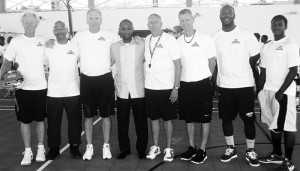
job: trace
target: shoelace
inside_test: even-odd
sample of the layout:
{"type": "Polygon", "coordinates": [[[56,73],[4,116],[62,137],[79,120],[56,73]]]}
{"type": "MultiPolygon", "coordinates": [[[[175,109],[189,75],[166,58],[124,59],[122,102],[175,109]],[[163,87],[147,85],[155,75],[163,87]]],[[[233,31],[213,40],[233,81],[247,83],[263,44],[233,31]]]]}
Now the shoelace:
{"type": "Polygon", "coordinates": [[[172,151],[174,150],[164,150],[164,154],[165,153],[167,158],[171,158],[172,157],[174,152],[172,151]]]}
{"type": "Polygon", "coordinates": [[[21,154],[25,157],[23,158],[30,159],[31,159],[31,152],[29,151],[25,151],[21,154]]]}
{"type": "Polygon", "coordinates": [[[257,154],[253,151],[249,152],[248,153],[249,157],[252,159],[256,159],[257,158],[257,154]]]}
{"type": "Polygon", "coordinates": [[[149,154],[153,154],[156,153],[157,148],[153,147],[151,147],[149,154]]]}
{"type": "Polygon", "coordinates": [[[38,155],[40,155],[44,154],[44,148],[40,147],[39,146],[37,151],[38,155]]]}
{"type": "Polygon", "coordinates": [[[234,149],[227,148],[225,152],[225,155],[231,155],[229,154],[233,153],[234,149]]]}

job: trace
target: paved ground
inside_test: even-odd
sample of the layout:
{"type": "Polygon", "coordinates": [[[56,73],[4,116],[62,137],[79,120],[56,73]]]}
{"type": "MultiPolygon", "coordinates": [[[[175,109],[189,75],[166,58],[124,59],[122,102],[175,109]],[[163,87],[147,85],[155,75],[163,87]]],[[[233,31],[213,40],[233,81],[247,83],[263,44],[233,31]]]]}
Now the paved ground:
{"type": "MultiPolygon", "coordinates": [[[[171,163],[162,163],[163,155],[158,156],[155,160],[140,160],[135,149],[135,141],[136,139],[133,121],[131,117],[130,132],[132,154],[123,160],[117,160],[116,157],[119,152],[117,137],[117,129],[116,116],[112,116],[112,122],[111,149],[113,156],[112,160],[102,160],[102,146],[103,142],[101,129],[102,125],[101,120],[94,125],[94,145],[95,151],[94,158],[90,161],[85,161],[72,159],[69,153],[69,148],[64,148],[67,144],[67,125],[65,114],[64,116],[62,130],[62,142],[61,149],[65,149],[59,158],[53,161],[38,163],[34,162],[29,166],[20,166],[20,162],[22,158],[23,146],[20,131],[20,124],[16,121],[16,117],[14,111],[14,102],[12,98],[0,98],[0,164],[0,171],[16,170],[25,171],[41,170],[50,171],[54,171],[58,170],[65,171],[75,171],[79,170],[94,171],[94,170],[131,171],[156,170],[161,171],[191,171],[195,170],[216,171],[248,171],[252,170],[259,171],[265,171],[280,170],[278,165],[267,164],[263,164],[259,167],[252,167],[246,162],[245,157],[246,144],[243,129],[243,125],[241,120],[237,118],[234,124],[235,132],[235,141],[238,151],[238,158],[228,163],[223,163],[219,160],[225,149],[225,141],[223,135],[220,121],[218,118],[218,111],[214,110],[210,135],[207,147],[207,152],[208,158],[204,164],[196,165],[185,161],[181,161],[177,156],[185,151],[187,146],[187,140],[185,132],[184,121],[174,121],[174,126],[173,147],[177,158],[171,163]]],[[[257,135],[256,142],[256,150],[260,156],[264,155],[272,149],[268,137],[269,132],[264,124],[257,119],[256,128],[257,135]]],[[[293,156],[296,167],[300,169],[300,143],[299,132],[297,136],[295,150],[293,156]]],[[[36,137],[34,123],[32,129],[32,146],[34,154],[36,153],[36,137]]],[[[163,150],[165,146],[164,134],[161,130],[160,141],[160,145],[163,150]]],[[[80,148],[81,152],[84,152],[86,143],[85,138],[85,134],[82,137],[82,144],[80,148]]],[[[148,149],[152,144],[151,129],[149,129],[149,138],[148,149]]],[[[259,119],[259,108],[256,104],[256,114],[259,119]]],[[[200,127],[198,124],[196,134],[200,135],[200,127]]],[[[3,97],[4,90],[0,90],[0,97],[3,97]]],[[[199,144],[200,142],[199,136],[197,136],[196,143],[199,144]]]]}

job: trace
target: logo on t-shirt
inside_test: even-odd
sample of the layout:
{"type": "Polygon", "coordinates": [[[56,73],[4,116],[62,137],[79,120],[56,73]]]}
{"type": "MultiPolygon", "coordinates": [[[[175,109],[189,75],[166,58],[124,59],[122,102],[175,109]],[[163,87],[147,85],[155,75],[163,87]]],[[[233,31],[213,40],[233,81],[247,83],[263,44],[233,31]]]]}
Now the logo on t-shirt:
{"type": "Polygon", "coordinates": [[[37,46],[42,46],[44,45],[40,42],[38,42],[37,46]]]}
{"type": "Polygon", "coordinates": [[[161,44],[156,45],[157,48],[163,48],[163,45],[161,44]]]}
{"type": "Polygon", "coordinates": [[[192,46],[193,47],[199,47],[199,44],[196,42],[194,42],[192,46]]]}
{"type": "Polygon", "coordinates": [[[75,53],[71,50],[70,50],[66,53],[69,54],[75,55],[75,53]]]}
{"type": "Polygon", "coordinates": [[[234,44],[240,44],[240,42],[236,39],[231,43],[234,44]]]}
{"type": "Polygon", "coordinates": [[[283,50],[283,48],[284,47],[280,46],[275,49],[277,50],[283,50]]]}
{"type": "Polygon", "coordinates": [[[106,41],[104,37],[100,37],[98,40],[102,41],[106,41]]]}

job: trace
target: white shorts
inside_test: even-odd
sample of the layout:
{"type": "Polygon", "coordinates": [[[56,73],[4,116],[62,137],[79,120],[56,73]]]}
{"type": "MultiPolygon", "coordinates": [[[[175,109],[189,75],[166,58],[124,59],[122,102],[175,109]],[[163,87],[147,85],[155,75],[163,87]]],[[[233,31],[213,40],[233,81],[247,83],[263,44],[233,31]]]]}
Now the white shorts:
{"type": "Polygon", "coordinates": [[[296,104],[296,98],[293,96],[288,95],[284,94],[283,98],[280,102],[280,104],[275,98],[275,91],[267,90],[263,89],[258,95],[258,99],[261,107],[261,121],[269,126],[269,130],[277,130],[282,131],[282,130],[291,132],[295,132],[297,131],[296,124],[297,119],[296,104]]]}

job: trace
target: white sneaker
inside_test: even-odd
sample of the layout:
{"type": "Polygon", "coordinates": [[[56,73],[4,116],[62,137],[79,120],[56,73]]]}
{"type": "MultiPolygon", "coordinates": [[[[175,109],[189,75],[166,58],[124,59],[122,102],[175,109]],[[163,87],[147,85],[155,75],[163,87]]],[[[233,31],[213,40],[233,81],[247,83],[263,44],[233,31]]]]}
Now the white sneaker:
{"type": "Polygon", "coordinates": [[[160,154],[161,153],[160,148],[160,147],[153,145],[150,149],[150,150],[147,156],[146,157],[147,159],[151,159],[152,160],[156,158],[156,156],[160,154]]]}
{"type": "Polygon", "coordinates": [[[24,156],[21,162],[21,165],[30,165],[33,158],[33,154],[31,150],[30,148],[30,150],[26,150],[21,154],[24,156]]]}
{"type": "Polygon", "coordinates": [[[166,162],[172,162],[174,157],[174,152],[172,148],[166,148],[164,151],[165,155],[163,161],[166,162]]]}
{"type": "Polygon", "coordinates": [[[94,153],[94,150],[92,145],[87,145],[86,148],[86,150],[83,156],[83,160],[91,160],[94,153]]]}
{"type": "Polygon", "coordinates": [[[104,144],[102,149],[103,151],[103,159],[111,159],[112,157],[112,155],[110,149],[110,145],[108,144],[104,144]]]}
{"type": "Polygon", "coordinates": [[[36,162],[44,162],[46,159],[45,155],[46,151],[44,147],[44,145],[39,145],[37,146],[38,150],[37,148],[36,162]]]}

